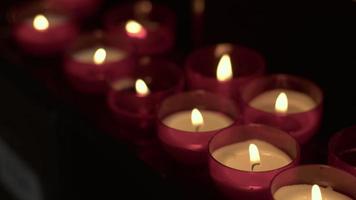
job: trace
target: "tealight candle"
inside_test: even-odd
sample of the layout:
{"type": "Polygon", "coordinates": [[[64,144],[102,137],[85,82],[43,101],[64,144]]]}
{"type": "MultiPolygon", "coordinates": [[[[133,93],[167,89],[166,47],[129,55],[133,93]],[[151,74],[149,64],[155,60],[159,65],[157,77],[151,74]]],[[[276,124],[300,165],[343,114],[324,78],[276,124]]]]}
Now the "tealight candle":
{"type": "Polygon", "coordinates": [[[341,200],[348,200],[355,199],[356,195],[356,177],[344,171],[325,165],[304,165],[285,170],[276,176],[271,183],[271,199],[278,200],[301,200],[299,199],[324,200],[334,199],[341,200]]]}
{"type": "Polygon", "coordinates": [[[127,73],[133,65],[133,61],[130,48],[121,45],[121,47],[115,43],[107,40],[104,35],[98,33],[97,35],[89,35],[83,36],[73,45],[71,50],[67,52],[66,58],[64,64],[64,70],[72,86],[77,90],[84,93],[95,94],[104,94],[108,89],[108,81],[107,76],[115,71],[118,71],[122,73],[127,73]]]}
{"type": "Polygon", "coordinates": [[[161,142],[169,154],[181,163],[193,166],[197,166],[207,162],[208,154],[208,142],[216,132],[230,126],[236,122],[240,121],[239,111],[234,102],[228,98],[222,97],[208,92],[200,91],[193,91],[174,95],[168,98],[162,103],[158,112],[158,136],[161,142]]]}
{"type": "Polygon", "coordinates": [[[323,95],[321,91],[316,85],[309,81],[296,77],[288,75],[272,75],[269,76],[257,78],[246,85],[241,94],[241,100],[244,112],[246,123],[262,123],[280,128],[288,132],[302,144],[304,144],[317,132],[321,119],[323,95]]]}
{"type": "Polygon", "coordinates": [[[284,170],[292,167],[298,164],[300,156],[299,146],[295,139],[285,132],[275,128],[262,125],[252,124],[251,125],[233,126],[225,129],[216,134],[211,140],[209,145],[210,157],[209,166],[210,170],[210,174],[215,183],[224,196],[230,199],[234,199],[238,198],[245,199],[265,199],[269,194],[269,184],[275,175],[284,170]]]}
{"type": "Polygon", "coordinates": [[[14,29],[13,33],[16,40],[19,46],[25,51],[30,54],[35,55],[53,55],[63,51],[67,48],[69,43],[70,43],[74,40],[78,33],[77,27],[66,14],[56,11],[46,10],[40,9],[41,5],[34,4],[28,7],[24,7],[17,10],[13,13],[14,23],[14,29]],[[38,6],[37,11],[33,8],[38,6]]]}
{"type": "Polygon", "coordinates": [[[171,63],[163,60],[151,59],[139,63],[130,73],[112,74],[110,81],[112,87],[108,94],[107,101],[109,107],[122,131],[116,134],[120,137],[126,139],[137,144],[144,142],[147,138],[152,137],[157,113],[157,107],[166,97],[182,90],[184,84],[182,73],[178,67],[171,63]]]}
{"type": "Polygon", "coordinates": [[[175,35],[175,16],[173,12],[164,6],[156,5],[147,0],[139,0],[135,4],[121,5],[111,10],[106,17],[105,24],[108,31],[113,38],[125,41],[132,45],[135,49],[137,54],[142,55],[151,55],[164,54],[171,50],[174,45],[175,35]]]}
{"type": "Polygon", "coordinates": [[[185,68],[187,76],[188,85],[190,89],[201,89],[221,94],[226,96],[239,98],[240,89],[251,79],[263,74],[265,70],[265,62],[263,57],[253,50],[241,46],[237,46],[230,44],[219,44],[217,45],[200,49],[195,51],[188,57],[185,68]]]}
{"type": "Polygon", "coordinates": [[[329,144],[329,155],[328,153],[329,160],[329,164],[344,170],[356,176],[356,143],[355,145],[356,137],[356,126],[353,126],[342,130],[336,134],[330,139],[329,144]]]}

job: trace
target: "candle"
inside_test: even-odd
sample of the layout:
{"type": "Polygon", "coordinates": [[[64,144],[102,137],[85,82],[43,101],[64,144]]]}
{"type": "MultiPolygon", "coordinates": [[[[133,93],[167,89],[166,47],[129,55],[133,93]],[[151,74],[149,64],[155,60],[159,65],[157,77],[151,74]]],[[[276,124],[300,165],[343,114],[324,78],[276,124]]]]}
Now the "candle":
{"type": "Polygon", "coordinates": [[[331,188],[330,187],[328,188],[320,187],[317,185],[299,184],[297,185],[283,186],[274,193],[274,199],[277,200],[309,200],[307,199],[316,200],[352,200],[351,198],[345,195],[335,191],[331,188]]]}
{"type": "Polygon", "coordinates": [[[344,170],[356,176],[356,146],[355,142],[356,138],[356,126],[353,126],[342,130],[337,133],[330,139],[329,144],[329,155],[328,153],[329,160],[329,164],[344,170]]]}
{"type": "Polygon", "coordinates": [[[254,98],[249,102],[250,106],[254,107],[254,108],[268,112],[275,113],[283,113],[287,114],[305,112],[313,109],[317,106],[317,102],[313,98],[308,95],[304,93],[293,90],[285,89],[273,89],[260,94],[254,98]]]}
{"type": "Polygon", "coordinates": [[[292,160],[289,155],[273,145],[263,141],[259,140],[247,140],[247,141],[236,143],[222,147],[213,152],[212,156],[217,160],[227,166],[236,169],[246,171],[263,171],[268,171],[280,168],[287,165],[292,162],[292,160]],[[258,154],[257,164],[259,164],[254,167],[252,167],[255,163],[251,161],[252,156],[250,155],[253,151],[253,146],[258,151],[254,154],[258,154]]]}
{"type": "Polygon", "coordinates": [[[208,92],[200,91],[193,91],[174,95],[166,99],[161,105],[158,112],[158,117],[159,121],[157,131],[158,129],[158,136],[163,146],[169,154],[179,162],[179,163],[191,166],[202,166],[207,163],[208,153],[208,143],[209,141],[215,133],[235,123],[239,123],[240,119],[239,111],[235,104],[231,99],[213,94],[208,92]]]}
{"type": "Polygon", "coordinates": [[[270,76],[260,77],[253,80],[244,87],[241,92],[241,102],[244,112],[246,123],[259,123],[277,127],[286,131],[298,140],[301,144],[305,144],[316,132],[320,124],[321,119],[323,95],[321,90],[313,83],[307,80],[301,78],[288,75],[272,75],[270,76]]]}
{"type": "Polygon", "coordinates": [[[191,122],[191,116],[195,116],[194,115],[194,112],[190,111],[180,111],[164,118],[163,122],[166,126],[179,130],[189,132],[205,132],[217,130],[230,126],[233,122],[233,121],[230,117],[223,113],[214,111],[206,110],[194,110],[200,114],[195,114],[196,115],[201,115],[203,122],[200,124],[198,129],[197,130],[197,125],[193,125],[195,124],[191,122]]]}
{"type": "Polygon", "coordinates": [[[201,89],[221,94],[228,97],[239,98],[240,89],[251,79],[264,73],[265,69],[265,63],[263,57],[253,50],[241,46],[237,46],[230,44],[220,44],[196,50],[189,55],[187,59],[185,68],[187,77],[188,85],[190,89],[201,89]]]}
{"type": "Polygon", "coordinates": [[[125,45],[121,45],[109,40],[105,35],[99,32],[95,32],[97,33],[82,36],[74,43],[72,44],[71,48],[66,55],[64,65],[64,70],[69,81],[73,88],[83,93],[94,94],[98,94],[100,95],[105,94],[108,89],[108,76],[114,73],[118,73],[127,74],[134,63],[131,54],[131,49],[125,45]]]}
{"type": "Polygon", "coordinates": [[[170,51],[174,45],[175,35],[175,15],[171,10],[163,6],[153,4],[147,0],[142,0],[132,4],[121,5],[112,9],[107,15],[105,19],[105,26],[112,38],[124,41],[133,46],[138,55],[155,55],[164,54],[170,51]]]}
{"type": "Polygon", "coordinates": [[[127,73],[112,74],[109,79],[112,87],[109,92],[107,98],[107,103],[121,132],[114,133],[117,137],[125,139],[138,145],[154,136],[154,128],[157,111],[157,107],[166,97],[182,90],[183,86],[183,78],[182,73],[176,65],[167,61],[159,59],[148,59],[143,62],[138,61],[138,65],[132,68],[132,70],[127,73]]]}
{"type": "Polygon", "coordinates": [[[290,168],[280,173],[272,180],[270,190],[270,198],[276,200],[314,200],[348,200],[355,199],[356,195],[356,177],[346,172],[330,166],[324,165],[303,165],[290,168]]]}
{"type": "Polygon", "coordinates": [[[300,157],[300,151],[299,146],[295,139],[285,132],[275,128],[263,125],[251,124],[240,126],[232,126],[225,129],[216,134],[211,140],[209,144],[210,159],[209,160],[209,167],[210,175],[221,193],[228,199],[248,199],[255,200],[265,199],[269,194],[270,181],[279,173],[284,170],[297,165],[300,157]]]}
{"type": "Polygon", "coordinates": [[[66,14],[53,11],[46,9],[47,10],[40,9],[42,5],[31,5],[34,7],[22,7],[15,11],[14,16],[14,24],[15,22],[14,31],[14,36],[17,42],[22,49],[28,53],[34,55],[53,55],[60,52],[64,51],[73,40],[74,40],[78,33],[77,27],[66,14]],[[39,9],[34,11],[34,8],[39,9]]]}

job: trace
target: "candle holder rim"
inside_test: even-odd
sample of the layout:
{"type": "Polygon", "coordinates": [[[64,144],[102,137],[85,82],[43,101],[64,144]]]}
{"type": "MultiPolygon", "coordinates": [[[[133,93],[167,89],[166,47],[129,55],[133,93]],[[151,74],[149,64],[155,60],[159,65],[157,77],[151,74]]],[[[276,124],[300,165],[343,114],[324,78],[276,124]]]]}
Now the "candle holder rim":
{"type": "MultiPolygon", "coordinates": [[[[254,83],[257,79],[262,78],[265,80],[270,79],[274,79],[291,78],[297,80],[301,80],[314,88],[318,91],[318,96],[320,97],[319,101],[315,101],[316,105],[311,109],[306,111],[291,113],[285,114],[281,114],[269,112],[259,109],[256,108],[250,105],[248,101],[244,98],[244,95],[242,95],[241,99],[244,106],[255,111],[257,111],[265,114],[266,115],[272,115],[278,118],[282,118],[296,116],[306,113],[314,112],[318,110],[322,109],[324,102],[324,94],[322,90],[318,85],[311,81],[302,77],[295,75],[280,73],[276,74],[263,75],[253,80],[252,80],[243,88],[241,93],[244,94],[244,91],[247,90],[248,86],[254,83]]],[[[314,97],[313,100],[315,100],[314,97]]]]}
{"type": "MultiPolygon", "coordinates": [[[[233,171],[248,174],[268,174],[272,172],[284,171],[294,166],[299,163],[301,154],[300,150],[301,150],[299,143],[290,135],[286,133],[287,137],[290,137],[296,144],[296,155],[294,159],[292,159],[292,161],[286,165],[279,168],[265,171],[246,171],[230,167],[226,165],[225,165],[219,161],[212,155],[213,153],[210,148],[212,141],[213,143],[214,138],[223,133],[227,128],[219,131],[210,139],[208,145],[209,157],[221,166],[225,168],[227,168],[233,171]]],[[[249,123],[251,124],[237,125],[228,128],[234,128],[251,126],[266,127],[272,129],[279,130],[277,131],[283,132],[285,132],[281,130],[270,126],[254,123],[249,123]]]]}

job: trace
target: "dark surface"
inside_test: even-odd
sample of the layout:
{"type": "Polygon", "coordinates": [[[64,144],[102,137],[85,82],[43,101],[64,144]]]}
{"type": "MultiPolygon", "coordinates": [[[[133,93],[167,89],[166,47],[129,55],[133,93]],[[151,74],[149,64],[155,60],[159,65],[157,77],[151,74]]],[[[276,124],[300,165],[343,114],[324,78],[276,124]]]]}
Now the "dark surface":
{"type": "MultiPolygon", "coordinates": [[[[149,199],[200,199],[205,196],[210,196],[210,191],[199,190],[194,193],[182,184],[151,169],[126,145],[114,139],[95,127],[88,117],[71,103],[53,95],[53,90],[45,86],[43,81],[33,76],[33,67],[53,67],[54,60],[27,59],[31,62],[23,62],[23,58],[17,54],[15,46],[8,39],[10,30],[2,16],[1,39],[0,47],[1,51],[0,82],[0,121],[1,135],[31,166],[42,178],[45,184],[48,197],[52,199],[85,199],[89,197],[100,199],[123,199],[124,195],[136,199],[143,197],[149,199]]],[[[259,50],[267,59],[269,72],[282,72],[296,74],[310,79],[320,85],[325,93],[325,111],[323,124],[321,129],[309,146],[304,148],[305,151],[314,151],[305,162],[326,162],[326,143],[333,132],[356,123],[356,100],[354,67],[356,63],[352,44],[354,40],[352,29],[355,18],[355,3],[343,6],[338,1],[330,2],[320,1],[306,2],[300,1],[294,2],[286,1],[273,3],[268,1],[257,2],[249,0],[234,1],[222,0],[218,1],[208,0],[207,9],[205,43],[226,42],[237,42],[259,50]]],[[[161,1],[175,9],[179,16],[179,37],[177,45],[178,61],[183,62],[182,56],[191,51],[192,47],[189,37],[189,1],[177,1],[169,3],[161,1]]],[[[5,15],[9,4],[13,5],[14,1],[1,1],[1,13],[5,15]]],[[[88,30],[100,27],[97,22],[84,25],[88,30]]],[[[0,189],[0,199],[11,199],[4,190],[0,189]]],[[[106,7],[117,2],[107,2],[106,7]]]]}

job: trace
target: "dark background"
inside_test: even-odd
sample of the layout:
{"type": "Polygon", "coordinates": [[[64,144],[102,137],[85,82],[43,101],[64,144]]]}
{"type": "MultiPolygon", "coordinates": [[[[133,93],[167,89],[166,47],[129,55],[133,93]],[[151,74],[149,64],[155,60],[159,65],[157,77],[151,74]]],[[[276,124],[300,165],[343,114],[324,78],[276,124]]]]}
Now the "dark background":
{"type": "MultiPolygon", "coordinates": [[[[8,0],[0,0],[1,16],[1,36],[0,47],[1,51],[0,80],[0,136],[41,176],[48,199],[85,199],[90,197],[100,199],[123,199],[127,196],[133,199],[139,198],[156,199],[195,199],[207,195],[208,191],[188,192],[182,185],[153,171],[124,144],[116,141],[95,128],[76,107],[53,96],[49,90],[26,70],[27,64],[22,62],[9,39],[10,29],[6,19],[8,9],[20,1],[8,0]]],[[[328,1],[277,1],[235,0],[207,0],[205,33],[202,37],[205,44],[213,44],[219,42],[236,42],[257,49],[266,57],[269,73],[281,72],[299,75],[310,79],[320,85],[325,94],[325,110],[322,128],[313,140],[317,144],[320,152],[316,161],[326,162],[326,144],[330,135],[341,129],[356,124],[356,83],[354,69],[356,63],[353,27],[356,19],[355,2],[328,1]]],[[[190,36],[190,0],[168,1],[157,1],[174,9],[178,16],[178,35],[176,52],[182,57],[194,49],[190,36]]],[[[84,30],[100,29],[100,18],[94,19],[84,26],[84,30]]],[[[105,12],[110,6],[123,1],[106,1],[98,16],[105,12]]],[[[0,187],[0,199],[12,199],[4,187],[0,187]]]]}

